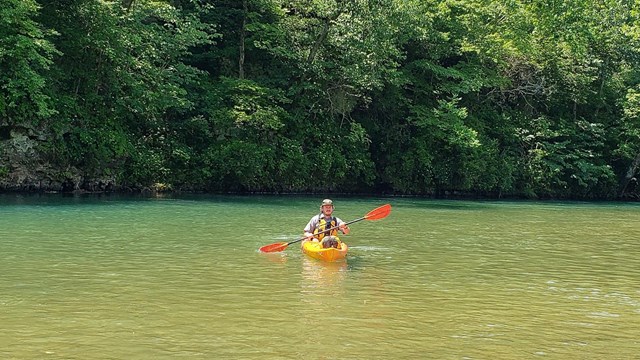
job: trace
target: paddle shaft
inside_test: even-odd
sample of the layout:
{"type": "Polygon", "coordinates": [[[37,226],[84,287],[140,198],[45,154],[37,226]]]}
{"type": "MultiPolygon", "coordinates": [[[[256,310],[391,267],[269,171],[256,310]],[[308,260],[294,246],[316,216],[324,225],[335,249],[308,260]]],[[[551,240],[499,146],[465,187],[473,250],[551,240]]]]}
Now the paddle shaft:
{"type": "MultiPolygon", "coordinates": [[[[344,225],[348,225],[365,219],[367,217],[363,217],[344,223],[344,225]]],[[[301,241],[307,239],[308,237],[307,238],[306,236],[299,239],[289,242],[286,244],[287,246],[301,241]]],[[[340,225],[338,225],[325,230],[320,233],[325,233],[331,231],[340,227],[340,225]]]]}

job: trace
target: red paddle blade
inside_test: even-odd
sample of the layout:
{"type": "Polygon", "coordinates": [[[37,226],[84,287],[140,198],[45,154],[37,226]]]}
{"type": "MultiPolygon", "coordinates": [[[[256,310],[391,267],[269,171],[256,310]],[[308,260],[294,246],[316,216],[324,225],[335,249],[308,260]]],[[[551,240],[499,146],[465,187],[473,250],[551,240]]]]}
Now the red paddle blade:
{"type": "Polygon", "coordinates": [[[375,209],[366,214],[364,217],[367,220],[377,220],[382,219],[388,216],[391,211],[391,206],[390,204],[386,204],[375,209]]]}
{"type": "Polygon", "coordinates": [[[279,243],[275,243],[267,245],[264,246],[259,249],[260,251],[265,253],[278,252],[285,250],[288,246],[290,244],[285,242],[281,242],[279,243]]]}

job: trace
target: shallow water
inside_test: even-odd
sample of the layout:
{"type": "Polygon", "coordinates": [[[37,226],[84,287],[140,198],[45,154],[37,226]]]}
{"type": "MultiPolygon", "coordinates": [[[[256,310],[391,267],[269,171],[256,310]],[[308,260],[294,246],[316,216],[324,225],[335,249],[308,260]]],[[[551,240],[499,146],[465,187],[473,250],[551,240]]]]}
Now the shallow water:
{"type": "Polygon", "coordinates": [[[392,203],[393,211],[385,220],[354,223],[351,235],[341,238],[351,246],[347,262],[328,264],[306,258],[294,243],[282,253],[262,254],[256,249],[272,242],[296,240],[322,199],[311,197],[229,197],[197,196],[160,198],[29,196],[4,195],[0,199],[0,359],[145,359],[149,358],[292,359],[509,359],[532,358],[563,359],[637,359],[640,351],[640,259],[637,248],[640,203],[492,202],[446,201],[398,198],[335,198],[336,214],[348,222],[383,204],[392,203]]]}

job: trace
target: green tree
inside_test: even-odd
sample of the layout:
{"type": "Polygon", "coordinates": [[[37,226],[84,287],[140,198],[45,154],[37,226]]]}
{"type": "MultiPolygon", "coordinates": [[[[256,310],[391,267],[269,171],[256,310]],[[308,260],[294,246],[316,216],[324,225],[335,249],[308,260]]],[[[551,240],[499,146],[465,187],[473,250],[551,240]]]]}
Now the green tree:
{"type": "Polygon", "coordinates": [[[146,184],[156,181],[163,181],[169,170],[166,166],[167,142],[167,121],[193,106],[186,88],[198,81],[199,71],[183,63],[183,58],[188,55],[190,47],[210,42],[210,28],[193,16],[185,16],[172,6],[162,2],[138,1],[123,8],[120,2],[101,2],[85,0],[73,0],[64,3],[50,2],[44,6],[41,21],[60,32],[61,36],[56,39],[56,44],[63,54],[57,61],[51,74],[58,94],[57,103],[60,113],[52,125],[57,135],[51,155],[59,161],[82,168],[90,176],[114,175],[132,184],[146,184]]]}
{"type": "Polygon", "coordinates": [[[0,5],[0,125],[10,128],[17,126],[23,126],[32,127],[56,112],[51,99],[46,90],[47,81],[46,72],[52,64],[52,58],[57,52],[46,36],[55,34],[34,20],[38,14],[39,6],[34,0],[1,0],[0,5]]]}

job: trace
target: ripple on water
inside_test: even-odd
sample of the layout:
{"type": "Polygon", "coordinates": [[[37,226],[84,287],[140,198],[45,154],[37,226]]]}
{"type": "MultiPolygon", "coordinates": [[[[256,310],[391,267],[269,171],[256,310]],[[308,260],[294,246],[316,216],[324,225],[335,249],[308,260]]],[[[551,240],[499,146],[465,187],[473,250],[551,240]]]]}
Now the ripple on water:
{"type": "MultiPolygon", "coordinates": [[[[543,356],[556,359],[634,359],[640,351],[640,289],[640,259],[637,255],[637,206],[622,210],[603,205],[467,202],[392,199],[394,210],[387,220],[354,224],[352,234],[344,239],[351,247],[346,263],[328,264],[306,258],[295,244],[280,253],[262,254],[256,249],[270,243],[296,240],[310,208],[316,209],[317,198],[206,198],[199,199],[91,202],[76,199],[71,203],[0,208],[0,314],[4,335],[0,335],[0,355],[9,358],[40,358],[46,353],[57,358],[170,358],[183,357],[260,359],[264,358],[441,359],[517,359],[543,356]],[[272,226],[277,212],[278,226],[272,226]]],[[[354,218],[379,205],[379,199],[351,199],[339,208],[344,219],[354,218]]]]}

